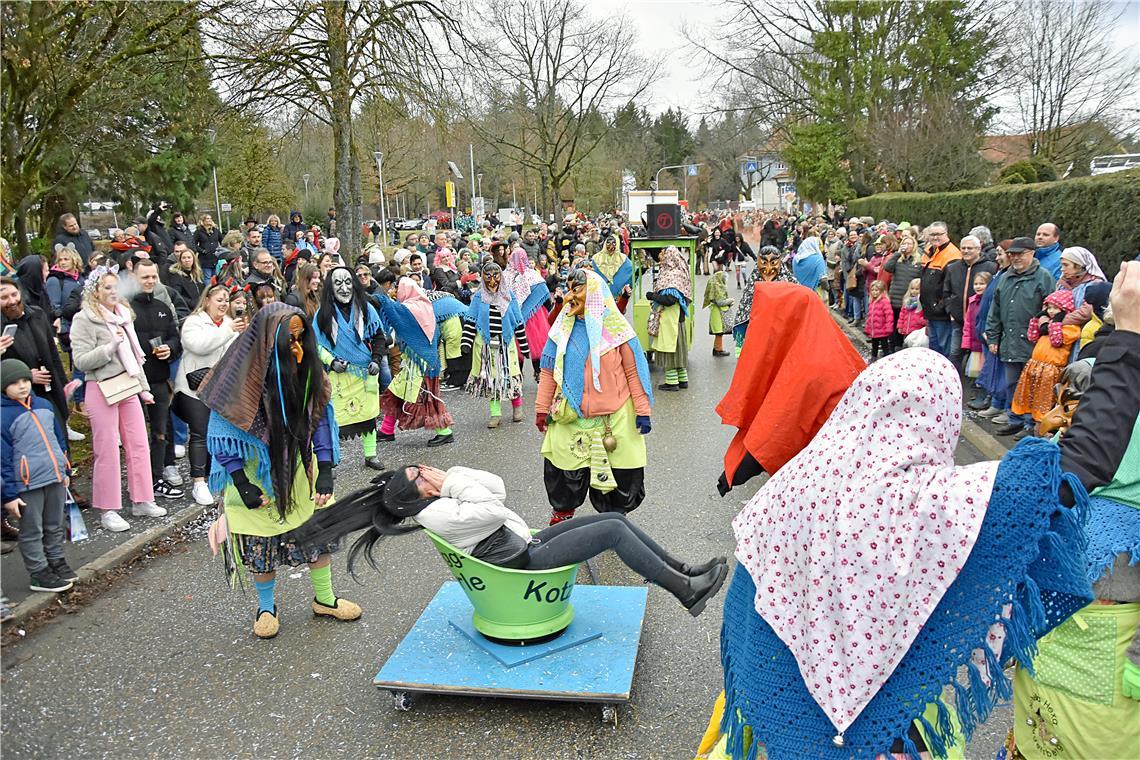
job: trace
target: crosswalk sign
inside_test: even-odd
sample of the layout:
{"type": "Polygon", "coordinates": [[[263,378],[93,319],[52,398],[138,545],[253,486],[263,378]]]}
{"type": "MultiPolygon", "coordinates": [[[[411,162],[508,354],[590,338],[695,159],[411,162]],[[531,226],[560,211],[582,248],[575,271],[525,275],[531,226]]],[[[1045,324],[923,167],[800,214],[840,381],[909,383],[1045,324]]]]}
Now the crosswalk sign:
{"type": "Polygon", "coordinates": [[[687,172],[688,176],[694,176],[692,177],[698,176],[698,167],[695,165],[689,165],[687,172]]]}
{"type": "Polygon", "coordinates": [[[758,166],[756,161],[748,161],[745,167],[745,171],[749,173],[754,173],[758,171],[758,166]]]}

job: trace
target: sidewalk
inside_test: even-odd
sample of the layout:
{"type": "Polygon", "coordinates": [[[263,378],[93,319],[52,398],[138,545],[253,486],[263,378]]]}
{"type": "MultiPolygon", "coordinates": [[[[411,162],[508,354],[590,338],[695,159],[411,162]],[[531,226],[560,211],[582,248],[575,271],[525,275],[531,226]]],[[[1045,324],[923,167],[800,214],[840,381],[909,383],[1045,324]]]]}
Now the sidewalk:
{"type": "MultiPolygon", "coordinates": [[[[1013,446],[1015,442],[1012,437],[1000,437],[993,434],[1000,427],[981,417],[966,406],[970,393],[963,393],[963,420],[961,437],[988,459],[1001,459],[1013,446]]],[[[842,315],[833,309],[828,309],[831,316],[850,338],[865,360],[870,354],[870,340],[862,330],[848,323],[842,315]]]]}
{"type": "MultiPolygon", "coordinates": [[[[176,533],[196,518],[212,508],[198,505],[187,494],[181,499],[158,500],[158,504],[168,510],[167,515],[159,518],[131,516],[124,483],[124,508],[120,514],[132,525],[130,530],[114,534],[100,525],[100,511],[93,509],[81,510],[90,538],[77,542],[68,542],[65,546],[65,558],[80,577],[77,588],[129,562],[145,552],[155,543],[176,533]]],[[[28,588],[29,579],[18,548],[13,540],[12,550],[0,556],[0,581],[16,616],[11,624],[18,624],[71,593],[58,594],[32,591],[28,588]]],[[[188,484],[188,467],[183,459],[177,464],[188,484]]],[[[87,483],[79,482],[75,488],[88,495],[91,491],[87,483]]]]}

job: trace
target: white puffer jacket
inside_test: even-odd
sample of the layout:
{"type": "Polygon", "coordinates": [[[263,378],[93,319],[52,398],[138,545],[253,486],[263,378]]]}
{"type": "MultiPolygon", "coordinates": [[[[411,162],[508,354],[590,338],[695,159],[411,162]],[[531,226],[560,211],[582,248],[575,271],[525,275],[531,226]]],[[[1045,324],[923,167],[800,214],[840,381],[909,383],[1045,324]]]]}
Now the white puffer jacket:
{"type": "Polygon", "coordinates": [[[506,492],[502,478],[490,472],[457,466],[448,469],[439,497],[415,516],[415,521],[425,528],[435,533],[468,555],[477,544],[505,525],[508,529],[529,541],[531,533],[523,519],[505,506],[506,492]]]}

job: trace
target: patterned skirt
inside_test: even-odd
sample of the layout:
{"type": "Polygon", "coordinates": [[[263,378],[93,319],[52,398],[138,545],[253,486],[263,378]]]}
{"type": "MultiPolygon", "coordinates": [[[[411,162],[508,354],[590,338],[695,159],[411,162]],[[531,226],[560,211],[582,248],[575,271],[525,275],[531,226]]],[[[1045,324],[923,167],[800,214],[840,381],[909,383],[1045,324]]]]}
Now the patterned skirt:
{"type": "Polygon", "coordinates": [[[385,417],[394,416],[400,430],[427,429],[437,430],[450,427],[453,420],[440,395],[440,378],[424,376],[415,403],[404,400],[390,390],[386,390],[381,397],[382,412],[385,417]]]}
{"type": "Polygon", "coordinates": [[[333,553],[339,549],[339,542],[309,547],[298,545],[289,533],[273,536],[259,536],[234,533],[230,536],[235,543],[236,551],[247,571],[254,573],[270,573],[280,565],[294,567],[316,561],[320,555],[333,553]]]}
{"type": "Polygon", "coordinates": [[[1010,406],[1014,414],[1031,414],[1035,421],[1040,421],[1055,404],[1054,386],[1059,381],[1064,368],[1038,360],[1032,359],[1024,366],[1010,406]]]}

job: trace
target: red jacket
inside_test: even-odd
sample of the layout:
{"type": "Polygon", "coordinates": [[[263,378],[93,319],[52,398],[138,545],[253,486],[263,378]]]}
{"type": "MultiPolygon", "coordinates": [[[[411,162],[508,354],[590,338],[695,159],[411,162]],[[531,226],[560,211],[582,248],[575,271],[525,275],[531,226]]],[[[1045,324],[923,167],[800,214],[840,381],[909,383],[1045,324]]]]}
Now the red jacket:
{"type": "Polygon", "coordinates": [[[871,339],[888,337],[893,333],[894,313],[888,297],[885,293],[878,298],[871,301],[867,309],[867,315],[864,325],[864,330],[871,339]]]}
{"type": "Polygon", "coordinates": [[[903,305],[900,309],[897,324],[897,329],[900,334],[907,335],[926,326],[926,321],[920,305],[917,302],[913,308],[908,307],[905,298],[903,305]]]}

